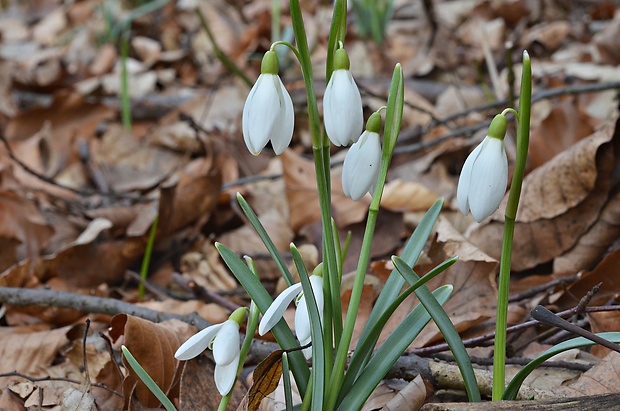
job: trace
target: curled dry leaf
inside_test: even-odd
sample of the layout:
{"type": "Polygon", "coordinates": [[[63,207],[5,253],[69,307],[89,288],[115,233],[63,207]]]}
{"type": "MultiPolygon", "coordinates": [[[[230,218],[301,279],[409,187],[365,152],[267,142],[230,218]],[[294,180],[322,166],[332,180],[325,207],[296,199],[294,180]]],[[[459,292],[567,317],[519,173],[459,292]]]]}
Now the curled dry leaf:
{"type": "MultiPolygon", "coordinates": [[[[168,321],[158,324],[125,314],[119,314],[112,319],[109,334],[114,342],[124,335],[124,344],[147,372],[159,386],[171,399],[178,397],[178,377],[177,369],[180,363],[174,357],[174,353],[191,333],[190,326],[176,321],[168,321]]],[[[160,404],[157,399],[135,374],[131,368],[127,366],[128,374],[123,384],[123,390],[125,397],[125,407],[127,407],[134,394],[141,403],[151,408],[156,407],[160,404]]]]}
{"type": "Polygon", "coordinates": [[[256,368],[253,373],[254,381],[247,394],[237,409],[237,411],[256,411],[259,409],[261,402],[279,386],[279,382],[282,375],[282,350],[276,350],[264,359],[256,368]]]}
{"type": "MultiPolygon", "coordinates": [[[[609,200],[609,192],[618,183],[612,178],[619,165],[617,158],[617,151],[620,129],[609,126],[574,145],[528,175],[524,181],[521,197],[521,203],[515,227],[512,264],[514,270],[521,271],[551,260],[569,251],[600,217],[602,211],[609,200]]],[[[470,235],[470,241],[495,259],[500,257],[503,228],[503,213],[506,197],[500,210],[493,215],[491,220],[476,227],[470,235]]],[[[583,267],[573,267],[574,272],[583,267]]]]}

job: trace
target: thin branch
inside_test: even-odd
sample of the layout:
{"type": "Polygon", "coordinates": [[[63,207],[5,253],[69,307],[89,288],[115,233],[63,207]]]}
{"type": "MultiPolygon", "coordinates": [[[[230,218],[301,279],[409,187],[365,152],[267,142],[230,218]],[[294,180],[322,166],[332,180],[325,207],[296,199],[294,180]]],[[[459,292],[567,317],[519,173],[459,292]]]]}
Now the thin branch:
{"type": "MultiPolygon", "coordinates": [[[[422,356],[426,356],[437,353],[449,350],[449,346],[446,343],[433,346],[420,348],[412,350],[411,353],[422,356]]],[[[465,347],[475,347],[480,345],[483,343],[494,339],[496,333],[492,332],[480,336],[464,340],[463,341],[465,347]]],[[[620,305],[615,305],[611,306],[604,306],[588,307],[583,310],[584,313],[611,311],[620,311],[620,305]]],[[[512,333],[540,324],[537,320],[533,320],[512,326],[507,328],[507,333],[512,333]]],[[[558,316],[564,318],[570,317],[579,312],[579,306],[566,310],[556,314],[558,316]]]]}
{"type": "Polygon", "coordinates": [[[34,289],[7,287],[0,287],[0,303],[18,306],[34,306],[71,308],[82,313],[91,313],[111,315],[111,316],[122,313],[136,316],[154,322],[160,322],[172,319],[176,319],[195,326],[200,329],[205,328],[211,324],[196,313],[181,315],[162,312],[150,309],[119,300],[108,298],[97,297],[66,292],[43,289],[34,289]]]}

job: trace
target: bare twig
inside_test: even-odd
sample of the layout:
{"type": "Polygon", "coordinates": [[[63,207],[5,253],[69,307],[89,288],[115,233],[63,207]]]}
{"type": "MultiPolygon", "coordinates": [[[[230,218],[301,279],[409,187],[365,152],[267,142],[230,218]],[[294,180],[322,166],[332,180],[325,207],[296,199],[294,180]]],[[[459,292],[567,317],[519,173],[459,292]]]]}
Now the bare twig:
{"type": "Polygon", "coordinates": [[[200,329],[205,328],[211,324],[196,313],[181,315],[162,312],[150,309],[119,300],[44,289],[33,289],[6,287],[0,287],[0,303],[22,306],[38,306],[71,308],[82,313],[94,313],[112,315],[123,313],[143,318],[153,322],[160,322],[172,319],[176,319],[195,326],[200,329]]]}
{"type": "Polygon", "coordinates": [[[514,294],[510,296],[508,301],[511,303],[527,299],[532,297],[540,293],[542,293],[554,288],[557,285],[564,285],[569,284],[575,282],[578,278],[578,276],[569,276],[571,277],[566,277],[555,279],[546,283],[530,288],[523,292],[514,294]]]}
{"type": "MultiPolygon", "coordinates": [[[[589,364],[580,363],[569,361],[544,361],[544,367],[560,368],[586,372],[593,367],[589,364]]],[[[510,357],[506,359],[506,364],[517,365],[528,365],[532,360],[531,358],[519,357],[510,357]]],[[[470,359],[472,363],[485,366],[489,366],[493,365],[493,358],[486,358],[470,356],[470,359]]],[[[449,354],[434,354],[431,358],[436,358],[444,361],[453,362],[455,361],[454,357],[449,354]]]]}
{"type": "MultiPolygon", "coordinates": [[[[449,350],[449,346],[446,343],[433,346],[420,348],[412,350],[411,352],[416,355],[425,356],[449,350]]],[[[492,332],[480,336],[464,340],[463,342],[466,347],[473,347],[478,346],[487,341],[494,339],[496,333],[492,332]]],[[[593,312],[614,311],[620,311],[620,305],[614,305],[612,306],[606,306],[588,307],[583,311],[587,313],[593,312]]],[[[531,327],[539,324],[538,321],[532,320],[513,326],[507,328],[507,333],[513,333],[523,329],[531,327]]],[[[574,307],[574,308],[557,313],[556,315],[563,318],[571,317],[577,313],[579,307],[574,307]]]]}

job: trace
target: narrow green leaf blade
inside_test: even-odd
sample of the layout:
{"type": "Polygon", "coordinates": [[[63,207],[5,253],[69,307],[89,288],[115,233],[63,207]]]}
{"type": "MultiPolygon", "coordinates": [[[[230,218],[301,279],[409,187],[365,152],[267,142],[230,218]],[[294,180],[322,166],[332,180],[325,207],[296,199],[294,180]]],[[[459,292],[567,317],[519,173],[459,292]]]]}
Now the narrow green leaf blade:
{"type": "MultiPolygon", "coordinates": [[[[372,357],[354,384],[340,403],[338,411],[361,409],[368,397],[398,359],[428,322],[432,319],[422,305],[418,305],[412,310],[386,340],[372,357]]],[[[445,303],[452,292],[452,285],[445,285],[432,292],[438,302],[445,303]]]]}
{"type": "MultiPolygon", "coordinates": [[[[427,240],[443,206],[443,198],[440,198],[434,203],[420,222],[407,243],[401,255],[402,259],[411,266],[414,266],[427,240]]],[[[388,310],[391,304],[398,296],[405,282],[405,280],[400,276],[395,268],[390,275],[375,304],[359,339],[358,346],[362,344],[369,335],[374,326],[378,323],[385,311],[388,310]]]]}
{"type": "MultiPolygon", "coordinates": [[[[504,400],[515,400],[519,390],[523,382],[532,371],[543,364],[547,360],[556,355],[563,352],[574,348],[578,348],[595,345],[595,343],[583,337],[578,337],[558,344],[544,352],[537,357],[521,369],[513,378],[508,385],[502,398],[504,400]]],[[[620,343],[620,332],[604,332],[595,334],[614,343],[620,343]]]]}
{"type": "Polygon", "coordinates": [[[323,340],[323,333],[317,304],[305,265],[301,256],[297,248],[292,244],[290,248],[295,265],[299,273],[303,291],[308,308],[308,312],[310,319],[312,346],[312,394],[312,402],[311,406],[313,410],[319,411],[323,410],[323,401],[325,389],[325,356],[323,340]]]}
{"type": "Polygon", "coordinates": [[[237,199],[239,204],[246,217],[262,241],[266,248],[279,270],[288,286],[292,286],[295,282],[282,257],[256,214],[241,194],[237,193],[237,199]]]}
{"type": "Polygon", "coordinates": [[[123,355],[129,365],[146,386],[156,397],[161,403],[167,411],[177,411],[175,407],[158,385],[140,364],[127,348],[123,345],[121,348],[123,355]]]}
{"type": "MultiPolygon", "coordinates": [[[[480,393],[470,358],[464,346],[461,338],[445,311],[426,286],[422,286],[415,291],[418,298],[437,325],[448,345],[456,361],[462,376],[469,399],[473,402],[477,402],[481,401],[480,393]]],[[[393,259],[397,269],[404,278],[411,284],[417,284],[420,280],[417,274],[401,259],[393,259]]]]}

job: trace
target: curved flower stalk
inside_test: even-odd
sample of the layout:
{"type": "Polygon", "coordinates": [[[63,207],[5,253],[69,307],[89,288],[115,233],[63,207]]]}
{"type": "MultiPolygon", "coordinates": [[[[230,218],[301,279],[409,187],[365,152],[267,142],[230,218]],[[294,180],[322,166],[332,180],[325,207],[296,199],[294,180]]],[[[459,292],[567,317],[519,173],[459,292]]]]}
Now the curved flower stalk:
{"type": "MultiPolygon", "coordinates": [[[[303,292],[301,283],[296,283],[286,289],[280,294],[276,298],[265,313],[259,324],[259,334],[262,336],[271,330],[282,318],[285,311],[291,302],[295,300],[297,308],[295,315],[295,329],[300,345],[304,346],[311,342],[311,335],[310,320],[305,296],[303,292]]],[[[312,274],[309,278],[319,311],[322,324],[324,303],[323,290],[323,276],[316,274],[312,274]]],[[[302,351],[307,360],[311,357],[312,353],[311,348],[307,348],[302,351]]]]}
{"type": "Polygon", "coordinates": [[[351,74],[349,57],[344,49],[340,48],[335,52],[334,66],[334,70],[325,91],[324,98],[324,123],[327,134],[332,143],[337,146],[347,146],[351,141],[355,142],[359,139],[363,126],[363,110],[361,96],[358,88],[351,74]]]}
{"type": "Polygon", "coordinates": [[[503,140],[506,132],[507,120],[504,115],[498,114],[493,120],[489,128],[489,133],[467,158],[462,169],[457,189],[457,199],[459,207],[462,213],[466,215],[470,212],[478,223],[492,214],[499,206],[505,194],[508,176],[508,167],[506,151],[503,140]]]}
{"type": "Polygon", "coordinates": [[[359,138],[359,140],[351,146],[345,158],[342,173],[342,182],[344,194],[350,197],[354,200],[358,200],[363,197],[366,193],[372,190],[376,183],[380,169],[381,161],[381,147],[379,139],[379,134],[381,123],[380,113],[376,112],[371,115],[367,123],[366,129],[359,138]]]}
{"type": "Polygon", "coordinates": [[[240,356],[240,344],[239,331],[240,323],[244,320],[247,310],[243,307],[234,311],[224,323],[213,325],[204,329],[191,337],[176,351],[175,356],[178,360],[189,360],[199,355],[208,348],[212,348],[214,359],[216,364],[215,368],[214,377],[217,388],[221,395],[225,396],[230,392],[236,380],[240,356]]]}
{"type": "Polygon", "coordinates": [[[291,142],[294,125],[294,111],[291,98],[278,75],[279,65],[277,55],[274,51],[270,49],[263,58],[261,68],[261,74],[252,88],[245,102],[242,118],[242,125],[244,140],[250,152],[254,155],[258,155],[270,140],[276,154],[282,154],[291,142]]]}

